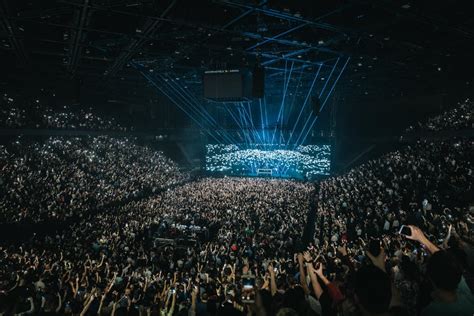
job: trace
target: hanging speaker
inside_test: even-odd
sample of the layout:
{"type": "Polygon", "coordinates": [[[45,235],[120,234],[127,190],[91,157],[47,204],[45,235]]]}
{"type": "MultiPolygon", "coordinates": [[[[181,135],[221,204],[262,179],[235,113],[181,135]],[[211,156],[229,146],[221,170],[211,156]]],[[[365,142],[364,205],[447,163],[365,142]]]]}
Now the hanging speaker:
{"type": "Polygon", "coordinates": [[[261,65],[256,64],[253,70],[252,91],[252,96],[256,98],[262,98],[264,95],[265,86],[264,88],[265,77],[265,71],[264,67],[260,66],[261,65]]]}

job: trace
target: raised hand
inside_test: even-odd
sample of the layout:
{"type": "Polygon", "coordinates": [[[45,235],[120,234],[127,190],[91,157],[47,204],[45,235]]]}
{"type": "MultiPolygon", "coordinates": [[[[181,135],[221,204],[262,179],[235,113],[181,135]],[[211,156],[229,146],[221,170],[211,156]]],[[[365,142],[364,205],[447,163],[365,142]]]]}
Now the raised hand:
{"type": "Polygon", "coordinates": [[[316,274],[320,276],[323,275],[323,265],[322,263],[318,263],[317,269],[315,270],[316,274]]]}
{"type": "Polygon", "coordinates": [[[191,294],[192,298],[196,298],[198,296],[199,290],[198,286],[194,286],[191,294]]]}
{"type": "Polygon", "coordinates": [[[343,256],[347,256],[347,249],[345,244],[344,244],[341,246],[337,247],[338,252],[342,254],[343,256]]]}
{"type": "Polygon", "coordinates": [[[309,251],[306,251],[303,253],[303,257],[306,262],[311,262],[312,260],[311,253],[310,255],[309,251]]]}
{"type": "Polygon", "coordinates": [[[411,240],[414,240],[419,242],[424,243],[427,239],[424,234],[423,231],[416,226],[412,225],[408,225],[409,228],[410,226],[411,231],[411,235],[405,237],[411,240]]]}
{"type": "Polygon", "coordinates": [[[422,231],[422,230],[415,226],[411,225],[408,226],[411,228],[411,234],[410,236],[406,236],[406,238],[417,241],[423,244],[424,247],[432,254],[440,250],[439,249],[436,245],[435,245],[427,238],[426,237],[422,231]]]}
{"type": "Polygon", "coordinates": [[[368,251],[366,251],[366,254],[370,259],[374,265],[375,266],[379,268],[383,271],[386,272],[385,265],[385,259],[386,257],[384,249],[381,246],[381,250],[378,256],[374,256],[368,251]]]}

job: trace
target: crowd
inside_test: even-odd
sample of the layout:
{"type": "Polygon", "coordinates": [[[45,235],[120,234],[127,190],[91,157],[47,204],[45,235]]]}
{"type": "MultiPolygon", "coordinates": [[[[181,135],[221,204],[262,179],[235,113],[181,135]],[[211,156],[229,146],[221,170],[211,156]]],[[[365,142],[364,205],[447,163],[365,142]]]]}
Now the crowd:
{"type": "Polygon", "coordinates": [[[431,131],[456,130],[460,130],[465,129],[474,128],[474,102],[469,99],[464,100],[466,101],[460,103],[455,107],[446,111],[439,115],[430,118],[426,121],[422,122],[419,122],[415,125],[407,128],[406,132],[431,131]]]}
{"type": "Polygon", "coordinates": [[[178,166],[159,152],[145,146],[139,146],[131,139],[101,136],[80,138],[52,137],[45,140],[26,141],[20,138],[6,146],[0,146],[0,192],[2,197],[0,201],[0,222],[16,222],[25,219],[36,222],[51,219],[62,220],[111,205],[128,201],[185,181],[189,178],[188,174],[180,172],[178,166]]]}
{"type": "Polygon", "coordinates": [[[19,101],[15,97],[4,94],[0,99],[0,128],[38,128],[78,130],[111,131],[126,131],[127,129],[119,124],[113,117],[107,119],[97,114],[92,108],[84,109],[83,107],[77,108],[70,106],[62,106],[61,108],[50,106],[39,100],[25,100],[19,101]]]}
{"type": "MultiPolygon", "coordinates": [[[[423,244],[412,244],[398,233],[402,225],[411,224],[421,228],[429,240],[438,245],[443,245],[455,258],[451,261],[459,261],[465,279],[472,289],[474,285],[472,271],[474,260],[473,245],[474,211],[472,203],[474,179],[472,162],[474,157],[474,142],[470,140],[458,140],[450,142],[431,142],[421,141],[367,163],[341,176],[330,178],[321,182],[320,199],[315,225],[315,245],[322,245],[324,261],[327,265],[328,273],[334,273],[333,278],[345,284],[345,289],[349,291],[351,284],[347,270],[340,258],[340,247],[345,247],[344,253],[349,253],[352,262],[349,267],[362,265],[366,257],[366,249],[382,244],[387,258],[388,274],[400,296],[400,301],[408,310],[409,314],[418,315],[425,307],[430,298],[425,295],[430,293],[429,275],[420,275],[425,270],[429,252],[423,244]]],[[[431,311],[422,315],[446,315],[431,311]]]]}
{"type": "Polygon", "coordinates": [[[473,285],[474,249],[473,168],[474,142],[466,139],[438,142],[419,141],[364,164],[343,175],[331,177],[316,184],[289,180],[230,178],[205,178],[192,181],[164,156],[131,140],[105,137],[67,138],[53,137],[45,141],[17,142],[1,148],[0,159],[2,197],[1,202],[1,221],[44,220],[79,215],[75,221],[63,229],[12,243],[0,242],[0,314],[8,315],[323,315],[472,315],[474,311],[473,285]]]}

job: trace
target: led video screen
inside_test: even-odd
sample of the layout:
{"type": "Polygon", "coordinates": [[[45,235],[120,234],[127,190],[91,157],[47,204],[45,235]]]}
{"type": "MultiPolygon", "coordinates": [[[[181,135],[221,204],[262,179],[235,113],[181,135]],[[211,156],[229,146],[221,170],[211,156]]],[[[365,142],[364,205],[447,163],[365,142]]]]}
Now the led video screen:
{"type": "Polygon", "coordinates": [[[245,176],[267,176],[285,178],[291,178],[305,180],[313,179],[319,176],[329,175],[331,158],[331,145],[301,145],[296,147],[283,145],[239,144],[223,145],[225,144],[208,144],[206,147],[206,171],[212,173],[218,173],[226,175],[245,176]]]}

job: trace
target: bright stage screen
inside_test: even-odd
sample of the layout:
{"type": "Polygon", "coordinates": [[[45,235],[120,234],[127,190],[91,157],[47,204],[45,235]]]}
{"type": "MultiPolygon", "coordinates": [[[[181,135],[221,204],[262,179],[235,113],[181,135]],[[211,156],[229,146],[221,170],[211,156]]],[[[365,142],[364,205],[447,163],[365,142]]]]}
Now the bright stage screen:
{"type": "Polygon", "coordinates": [[[330,167],[331,145],[308,145],[295,147],[283,145],[239,144],[226,145],[222,144],[208,144],[206,147],[206,171],[213,173],[218,173],[227,175],[246,176],[266,176],[301,179],[312,179],[318,176],[328,175],[330,171],[330,167]]]}

